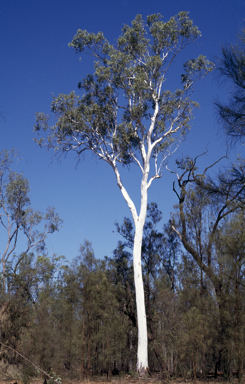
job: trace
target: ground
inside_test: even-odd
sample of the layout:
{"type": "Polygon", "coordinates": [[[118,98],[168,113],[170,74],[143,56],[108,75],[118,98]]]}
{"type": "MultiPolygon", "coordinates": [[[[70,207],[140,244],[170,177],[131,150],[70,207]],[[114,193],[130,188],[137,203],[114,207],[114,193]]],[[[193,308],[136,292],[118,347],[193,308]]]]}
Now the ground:
{"type": "MultiPolygon", "coordinates": [[[[82,382],[78,380],[62,381],[62,384],[107,384],[109,383],[114,384],[134,384],[138,383],[147,384],[186,384],[194,384],[192,380],[177,379],[168,381],[152,378],[143,379],[133,378],[128,377],[119,379],[120,378],[112,378],[111,380],[107,380],[104,378],[99,377],[97,378],[88,378],[83,380],[82,382]]],[[[3,382],[0,377],[0,384],[43,384],[45,380],[35,379],[32,380],[28,383],[24,383],[18,380],[4,381],[3,382]]],[[[228,382],[221,379],[215,380],[209,380],[205,381],[197,380],[196,384],[227,384],[228,382]]],[[[237,379],[232,379],[229,383],[233,384],[237,384],[237,379]]],[[[245,379],[244,379],[241,384],[245,384],[245,379]]]]}

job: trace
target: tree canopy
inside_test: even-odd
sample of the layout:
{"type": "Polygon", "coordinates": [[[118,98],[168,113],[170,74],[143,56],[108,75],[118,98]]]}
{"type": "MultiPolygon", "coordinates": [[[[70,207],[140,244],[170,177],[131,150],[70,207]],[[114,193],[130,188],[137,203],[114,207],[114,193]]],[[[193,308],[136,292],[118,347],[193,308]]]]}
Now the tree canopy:
{"type": "MultiPolygon", "coordinates": [[[[168,151],[174,139],[174,134],[178,133],[178,140],[184,136],[190,127],[191,111],[198,104],[190,99],[195,83],[213,69],[213,65],[202,54],[196,59],[191,59],[184,64],[183,72],[180,76],[180,89],[173,91],[164,87],[168,70],[178,54],[189,44],[196,40],[200,36],[200,32],[189,18],[187,12],[181,12],[176,16],[165,22],[160,14],[148,16],[145,22],[140,15],[137,15],[131,26],[125,25],[115,45],[110,44],[101,32],[94,34],[79,29],[70,44],[77,53],[86,53],[93,56],[95,60],[93,74],[89,74],[84,80],[80,81],[78,86],[83,92],[82,97],[76,96],[74,92],[68,95],[62,94],[52,99],[51,110],[58,118],[54,126],[48,126],[48,116],[42,113],[37,113],[36,131],[44,130],[48,132],[47,145],[62,153],[74,150],[79,154],[86,150],[91,150],[114,168],[117,162],[124,164],[135,163],[143,170],[147,155],[153,155],[157,159],[159,153],[168,151]]],[[[160,177],[162,161],[156,167],[154,177],[160,177]]],[[[40,145],[44,145],[44,138],[37,140],[40,145]]]]}

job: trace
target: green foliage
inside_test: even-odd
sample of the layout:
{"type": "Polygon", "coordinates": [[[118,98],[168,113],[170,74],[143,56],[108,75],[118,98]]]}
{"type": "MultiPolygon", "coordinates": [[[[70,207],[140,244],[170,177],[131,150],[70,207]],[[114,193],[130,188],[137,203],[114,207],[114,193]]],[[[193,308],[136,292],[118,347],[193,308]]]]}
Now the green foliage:
{"type": "MultiPolygon", "coordinates": [[[[243,304],[241,292],[243,291],[243,259],[244,255],[243,244],[243,226],[244,206],[243,163],[227,172],[218,175],[215,181],[205,176],[205,171],[203,175],[198,175],[195,161],[188,161],[188,163],[180,162],[180,167],[184,172],[178,178],[180,192],[176,192],[179,199],[178,213],[171,223],[173,228],[178,235],[185,249],[193,259],[192,263],[186,259],[186,263],[194,271],[197,265],[200,271],[200,292],[201,308],[195,301],[195,289],[193,292],[193,281],[195,286],[197,279],[194,275],[194,280],[188,281],[188,289],[182,289],[182,295],[186,294],[186,298],[191,309],[195,306],[200,308],[202,314],[207,310],[213,317],[212,321],[217,332],[212,334],[206,331],[202,344],[202,354],[207,346],[212,344],[213,353],[216,358],[215,371],[216,377],[218,370],[223,370],[226,378],[231,377],[231,366],[235,367],[240,381],[242,376],[242,348],[240,343],[241,339],[241,326],[244,316],[243,304]],[[213,291],[212,295],[207,296],[207,286],[211,284],[209,290],[213,291]],[[210,306],[212,299],[216,301],[210,306]],[[236,348],[237,354],[233,353],[236,348]]],[[[197,362],[196,357],[197,353],[193,353],[192,369],[195,380],[197,362]]],[[[209,320],[205,319],[205,324],[209,325],[209,320]]],[[[199,356],[199,359],[206,361],[204,357],[199,356]]],[[[191,344],[194,348],[195,343],[191,340],[191,344]]],[[[203,323],[203,330],[207,327],[203,323]]]]}
{"type": "MultiPolygon", "coordinates": [[[[10,152],[6,151],[1,151],[0,156],[0,222],[7,232],[5,250],[3,254],[2,261],[8,262],[16,248],[19,231],[21,231],[26,235],[27,243],[25,253],[35,246],[37,251],[44,251],[45,247],[44,241],[47,235],[48,234],[58,230],[62,222],[53,208],[48,207],[47,211],[45,215],[32,209],[29,195],[30,189],[28,180],[21,174],[19,174],[11,170],[11,166],[13,159],[16,155],[15,151],[10,152]],[[42,232],[37,229],[44,220],[44,227],[42,232]]],[[[19,262],[17,262],[16,266],[12,268],[15,270],[18,266],[19,262]]]]}
{"type": "MultiPolygon", "coordinates": [[[[0,337],[2,342],[10,346],[14,349],[20,347],[20,340],[23,329],[28,328],[32,318],[33,302],[37,299],[38,293],[37,287],[39,282],[38,267],[42,263],[38,257],[45,258],[45,240],[47,235],[59,229],[61,222],[59,217],[53,208],[48,208],[45,215],[37,211],[34,211],[31,207],[29,182],[23,175],[12,171],[11,166],[15,157],[17,156],[15,151],[7,151],[5,150],[0,153],[0,222],[3,232],[2,240],[1,267],[0,319],[0,337]],[[23,251],[17,252],[18,240],[21,233],[26,242],[23,251]]],[[[16,363],[19,359],[18,355],[13,354],[2,345],[0,353],[2,358],[16,363]]]]}
{"type": "MultiPolygon", "coordinates": [[[[86,53],[95,57],[94,73],[89,75],[83,80],[79,82],[79,88],[84,92],[80,98],[73,92],[69,95],[61,94],[53,99],[50,110],[58,117],[55,126],[48,126],[48,117],[42,113],[37,114],[35,131],[43,130],[48,132],[46,144],[61,153],[73,150],[80,154],[85,150],[91,150],[114,167],[117,161],[126,164],[135,162],[139,165],[138,155],[149,140],[147,133],[150,128],[150,134],[154,150],[154,156],[161,152],[165,152],[174,141],[182,138],[188,132],[192,109],[198,105],[189,98],[195,83],[213,69],[213,65],[201,55],[196,59],[192,59],[184,64],[184,73],[180,77],[183,88],[173,92],[162,88],[169,68],[181,50],[194,41],[201,34],[189,18],[187,12],[182,12],[165,23],[160,14],[148,16],[146,22],[142,19],[141,15],[137,15],[131,26],[125,25],[115,45],[110,44],[101,31],[97,34],[89,33],[84,30],[78,30],[72,41],[69,45],[74,48],[77,53],[86,53]]],[[[42,146],[45,142],[44,138],[35,140],[42,146]]]]}
{"type": "MultiPolygon", "coordinates": [[[[85,240],[81,246],[77,257],[69,264],[60,266],[62,259],[55,256],[51,260],[46,256],[41,256],[35,261],[34,256],[24,255],[18,271],[19,280],[12,280],[18,294],[12,309],[11,321],[4,331],[12,336],[17,328],[21,332],[21,342],[17,346],[25,356],[48,372],[55,372],[60,377],[79,378],[83,368],[83,375],[98,374],[112,374],[131,371],[136,361],[137,327],[132,258],[126,247],[130,244],[133,233],[130,220],[126,220],[118,228],[126,243],[120,242],[113,253],[113,257],[102,260],[96,259],[90,242],[85,240]]],[[[243,211],[228,217],[218,229],[213,242],[211,265],[218,276],[222,289],[215,292],[212,281],[190,254],[182,253],[169,225],[165,226],[165,230],[162,234],[162,247],[157,247],[158,241],[156,226],[162,216],[155,203],[148,206],[148,217],[145,227],[145,255],[143,272],[145,283],[145,293],[148,322],[149,352],[149,369],[162,371],[165,379],[179,376],[194,379],[215,371],[215,367],[226,374],[233,369],[242,374],[242,363],[244,356],[244,234],[243,211]],[[154,263],[148,263],[147,250],[151,250],[154,263]],[[174,286],[172,283],[169,262],[174,269],[174,286]]],[[[210,200],[203,201],[201,206],[198,195],[188,192],[184,203],[188,205],[188,238],[202,254],[203,263],[207,262],[206,248],[208,239],[208,227],[204,232],[205,216],[198,213],[208,209],[210,200]]]]}
{"type": "Polygon", "coordinates": [[[228,140],[232,142],[243,141],[245,130],[244,118],[245,114],[244,94],[245,88],[245,32],[244,28],[240,34],[238,43],[234,45],[229,45],[222,47],[222,56],[217,65],[218,76],[221,76],[224,81],[231,85],[231,90],[229,100],[228,102],[217,101],[215,104],[217,109],[218,116],[228,140]]]}

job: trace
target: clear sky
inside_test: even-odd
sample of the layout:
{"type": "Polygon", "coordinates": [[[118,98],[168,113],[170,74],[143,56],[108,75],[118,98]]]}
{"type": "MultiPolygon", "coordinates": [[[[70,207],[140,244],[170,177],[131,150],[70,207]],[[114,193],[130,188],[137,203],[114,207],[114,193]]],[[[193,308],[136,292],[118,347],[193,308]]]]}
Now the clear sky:
{"type": "MultiPolygon", "coordinates": [[[[84,56],[81,60],[68,45],[78,29],[84,29],[96,33],[101,30],[111,43],[120,35],[123,24],[130,24],[137,14],[141,14],[145,17],[153,13],[161,13],[166,21],[181,11],[190,11],[189,16],[202,32],[202,37],[197,40],[196,44],[188,48],[188,59],[203,54],[211,60],[220,55],[221,44],[234,42],[236,35],[244,24],[245,10],[244,0],[104,0],[0,0],[0,9],[1,49],[0,54],[0,110],[4,112],[5,120],[0,123],[0,149],[18,148],[23,159],[15,169],[23,172],[30,182],[33,209],[44,211],[47,206],[54,206],[64,222],[60,232],[51,236],[47,243],[49,254],[54,253],[72,258],[78,254],[79,245],[86,239],[92,242],[96,257],[110,256],[119,239],[114,226],[115,221],[121,222],[125,216],[130,218],[130,212],[122,197],[113,172],[110,167],[89,154],[76,166],[76,158],[71,154],[60,162],[52,161],[52,153],[38,147],[33,140],[33,127],[35,120],[35,112],[49,113],[52,94],[67,93],[74,90],[79,94],[77,83],[92,70],[89,60],[84,56]]],[[[195,111],[192,130],[187,139],[177,151],[175,158],[182,154],[195,156],[205,151],[207,144],[209,153],[205,160],[208,164],[225,152],[222,139],[217,137],[218,127],[214,114],[213,100],[218,96],[226,97],[227,89],[219,87],[212,74],[199,84],[193,98],[200,103],[201,108],[195,111]]],[[[149,191],[149,201],[157,202],[164,215],[163,223],[167,221],[173,206],[177,201],[172,189],[173,176],[166,171],[161,179],[154,182],[149,191]]],[[[135,167],[123,170],[123,180],[138,208],[140,195],[139,174],[135,167]]],[[[171,85],[171,81],[177,83],[174,75],[166,81],[171,85]]],[[[174,169],[174,158],[169,165],[174,169]]]]}

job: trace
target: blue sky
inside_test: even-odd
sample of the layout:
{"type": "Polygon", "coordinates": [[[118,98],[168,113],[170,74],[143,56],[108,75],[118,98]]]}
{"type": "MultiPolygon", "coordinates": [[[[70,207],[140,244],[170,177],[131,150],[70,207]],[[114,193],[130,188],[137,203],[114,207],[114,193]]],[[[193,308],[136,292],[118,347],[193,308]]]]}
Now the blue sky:
{"type": "MultiPolygon", "coordinates": [[[[38,147],[33,140],[33,127],[35,120],[35,112],[49,112],[52,94],[69,93],[74,90],[79,94],[77,83],[92,70],[91,61],[83,56],[81,61],[68,44],[79,28],[94,32],[102,31],[108,40],[112,42],[120,35],[123,24],[130,24],[137,14],[141,14],[145,17],[153,13],[161,13],[166,21],[181,11],[190,11],[189,16],[202,32],[202,37],[193,45],[188,48],[187,59],[203,54],[211,60],[220,55],[221,45],[235,41],[236,35],[242,27],[245,15],[245,4],[243,0],[177,0],[173,1],[157,0],[1,0],[0,5],[1,48],[0,55],[0,109],[4,112],[5,120],[0,122],[0,136],[1,150],[14,147],[20,151],[23,160],[14,168],[18,171],[22,171],[29,181],[31,188],[31,198],[34,209],[44,211],[47,206],[54,206],[64,222],[60,232],[51,236],[47,242],[49,254],[65,255],[69,260],[77,255],[80,244],[86,239],[92,242],[96,257],[110,256],[120,238],[116,233],[114,225],[115,221],[121,222],[125,216],[130,218],[130,213],[116,184],[116,179],[110,167],[89,154],[76,166],[76,159],[72,154],[59,162],[52,160],[52,153],[38,147]]],[[[195,111],[192,130],[187,139],[176,153],[175,158],[185,155],[195,156],[205,151],[207,144],[209,152],[204,161],[210,163],[225,152],[224,141],[218,134],[218,125],[214,115],[213,101],[218,96],[224,99],[228,94],[227,88],[219,86],[212,75],[199,83],[193,98],[200,103],[201,108],[195,111]]],[[[172,190],[173,176],[166,171],[162,179],[154,182],[149,191],[149,202],[156,201],[163,213],[163,223],[167,221],[173,206],[177,201],[172,190]]],[[[138,171],[133,167],[129,170],[123,169],[123,180],[137,206],[139,206],[140,190],[138,171]]],[[[167,81],[169,85],[177,83],[174,74],[167,81]]],[[[170,162],[170,166],[174,169],[174,157],[170,162]]]]}

